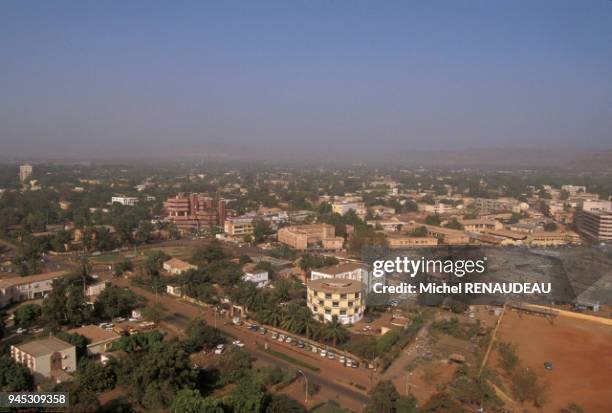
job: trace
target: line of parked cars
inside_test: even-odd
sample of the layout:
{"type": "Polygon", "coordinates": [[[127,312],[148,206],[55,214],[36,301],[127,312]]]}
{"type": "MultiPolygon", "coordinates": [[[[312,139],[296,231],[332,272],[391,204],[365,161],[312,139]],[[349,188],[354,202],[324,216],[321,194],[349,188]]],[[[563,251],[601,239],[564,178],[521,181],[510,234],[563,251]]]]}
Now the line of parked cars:
{"type": "MultiPolygon", "coordinates": [[[[309,344],[300,339],[296,339],[288,335],[272,332],[271,339],[291,345],[314,353],[318,353],[321,357],[334,360],[337,356],[332,352],[309,344]]],[[[346,367],[355,368],[359,367],[359,365],[356,361],[341,355],[337,358],[339,362],[346,367]]],[[[264,335],[267,333],[267,329],[252,323],[246,323],[247,330],[264,335]]]]}

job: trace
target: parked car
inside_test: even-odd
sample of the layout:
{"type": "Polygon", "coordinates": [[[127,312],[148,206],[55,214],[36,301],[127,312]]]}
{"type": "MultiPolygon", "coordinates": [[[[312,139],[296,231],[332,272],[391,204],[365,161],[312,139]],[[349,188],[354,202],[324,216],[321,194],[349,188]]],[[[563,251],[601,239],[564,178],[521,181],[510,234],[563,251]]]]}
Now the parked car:
{"type": "Polygon", "coordinates": [[[245,346],[246,345],[239,340],[236,340],[232,342],[233,345],[241,348],[245,346]]]}
{"type": "Polygon", "coordinates": [[[311,350],[313,353],[317,353],[318,352],[318,348],[315,346],[313,346],[311,350]]]}
{"type": "Polygon", "coordinates": [[[267,333],[267,329],[265,327],[261,327],[263,328],[260,328],[259,332],[261,335],[265,335],[267,333]]]}
{"type": "Polygon", "coordinates": [[[327,351],[325,350],[321,350],[319,354],[320,354],[321,357],[326,357],[327,355],[327,351]]]}
{"type": "Polygon", "coordinates": [[[271,337],[272,337],[273,340],[276,340],[278,338],[278,334],[275,332],[273,332],[271,337]]]}
{"type": "Polygon", "coordinates": [[[16,332],[18,334],[22,334],[26,332],[28,330],[24,328],[22,328],[21,327],[17,329],[16,332]]]}
{"type": "Polygon", "coordinates": [[[552,370],[553,368],[553,364],[550,362],[548,361],[544,363],[544,366],[546,370],[552,370]]]}
{"type": "Polygon", "coordinates": [[[334,353],[330,352],[328,354],[328,359],[333,360],[335,357],[334,353]]]}
{"type": "Polygon", "coordinates": [[[290,343],[292,342],[292,338],[289,336],[287,336],[285,340],[286,343],[290,343]]]}
{"type": "Polygon", "coordinates": [[[303,348],[305,347],[305,343],[301,340],[300,339],[297,343],[297,345],[299,348],[303,348]]]}
{"type": "Polygon", "coordinates": [[[226,347],[222,344],[220,344],[215,348],[214,353],[214,354],[218,355],[222,354],[225,348],[226,347]]]}
{"type": "Polygon", "coordinates": [[[114,324],[112,323],[101,323],[100,322],[99,327],[104,329],[107,330],[112,330],[114,326],[114,324]]]}
{"type": "Polygon", "coordinates": [[[283,342],[285,339],[286,338],[284,334],[280,334],[278,340],[279,341],[283,342]]]}
{"type": "Polygon", "coordinates": [[[345,358],[344,356],[340,356],[339,358],[339,362],[343,364],[345,363],[345,358]]]}

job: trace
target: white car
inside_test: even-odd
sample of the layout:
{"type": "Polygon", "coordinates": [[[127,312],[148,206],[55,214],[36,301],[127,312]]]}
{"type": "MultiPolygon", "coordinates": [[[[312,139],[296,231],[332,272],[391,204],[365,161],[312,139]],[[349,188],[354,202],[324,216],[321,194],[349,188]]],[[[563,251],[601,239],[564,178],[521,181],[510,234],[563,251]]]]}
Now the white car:
{"type": "Polygon", "coordinates": [[[18,328],[16,331],[17,334],[22,334],[26,332],[28,330],[24,328],[18,328]]]}
{"type": "Polygon", "coordinates": [[[233,345],[241,348],[245,346],[246,345],[239,340],[236,340],[232,342],[233,345]]]}
{"type": "Polygon", "coordinates": [[[320,354],[321,357],[326,357],[327,355],[327,351],[325,350],[321,350],[319,354],[320,354]]]}
{"type": "Polygon", "coordinates": [[[225,348],[226,347],[222,344],[219,344],[214,351],[214,354],[218,355],[222,354],[225,348]]]}

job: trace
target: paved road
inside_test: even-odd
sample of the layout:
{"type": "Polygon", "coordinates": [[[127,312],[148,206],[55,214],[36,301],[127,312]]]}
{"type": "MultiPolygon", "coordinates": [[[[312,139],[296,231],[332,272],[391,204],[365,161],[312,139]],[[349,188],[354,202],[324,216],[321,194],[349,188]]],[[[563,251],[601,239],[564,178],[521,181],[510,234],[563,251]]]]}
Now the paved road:
{"type": "MultiPolygon", "coordinates": [[[[357,383],[365,387],[369,387],[369,376],[370,372],[364,369],[349,369],[344,367],[336,360],[323,359],[319,356],[290,346],[267,340],[259,334],[253,333],[243,327],[239,327],[226,323],[228,319],[220,318],[216,320],[217,328],[239,339],[245,343],[245,348],[256,357],[266,362],[285,367],[301,368],[310,380],[320,386],[332,391],[361,405],[367,403],[368,399],[366,394],[350,387],[348,382],[357,383]],[[257,344],[262,345],[266,340],[269,346],[276,351],[281,352],[291,357],[319,368],[319,372],[314,372],[306,368],[301,367],[258,348],[257,344]],[[341,384],[339,381],[348,384],[341,384]]],[[[199,317],[204,319],[211,325],[215,325],[215,320],[213,315],[204,309],[193,304],[164,295],[156,297],[154,293],[131,285],[124,278],[113,278],[112,282],[121,287],[128,287],[138,294],[143,296],[151,301],[158,300],[167,309],[170,314],[163,323],[167,323],[169,327],[179,327],[182,331],[187,327],[192,319],[199,317]]]]}

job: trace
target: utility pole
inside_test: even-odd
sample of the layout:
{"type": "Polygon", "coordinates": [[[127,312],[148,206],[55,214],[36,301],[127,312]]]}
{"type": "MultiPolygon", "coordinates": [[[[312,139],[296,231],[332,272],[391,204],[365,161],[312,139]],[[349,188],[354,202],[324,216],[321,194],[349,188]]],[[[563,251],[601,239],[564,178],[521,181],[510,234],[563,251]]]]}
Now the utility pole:
{"type": "Polygon", "coordinates": [[[308,402],[308,390],[309,392],[308,381],[307,377],[305,374],[302,370],[298,370],[298,373],[303,375],[303,376],[305,380],[305,403],[307,406],[308,402]]]}

